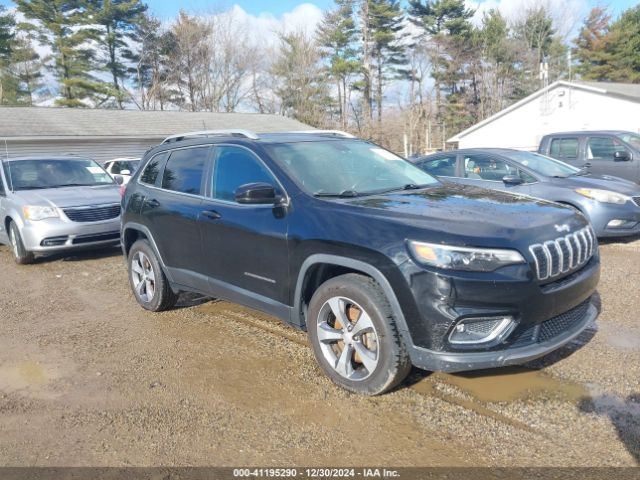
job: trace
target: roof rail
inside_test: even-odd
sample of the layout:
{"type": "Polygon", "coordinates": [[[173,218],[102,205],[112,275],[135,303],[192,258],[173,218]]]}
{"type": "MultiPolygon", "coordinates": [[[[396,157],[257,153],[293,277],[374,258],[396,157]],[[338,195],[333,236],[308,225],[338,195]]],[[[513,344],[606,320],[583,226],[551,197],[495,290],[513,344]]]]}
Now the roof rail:
{"type": "Polygon", "coordinates": [[[255,140],[259,139],[258,135],[250,131],[241,129],[222,129],[218,130],[196,131],[172,135],[164,139],[162,143],[176,142],[184,139],[191,138],[218,136],[230,136],[243,137],[255,140]]]}
{"type": "Polygon", "coordinates": [[[305,130],[301,131],[290,132],[290,133],[313,134],[318,134],[331,135],[338,136],[346,138],[356,138],[355,136],[347,132],[342,131],[338,130],[305,130]]]}

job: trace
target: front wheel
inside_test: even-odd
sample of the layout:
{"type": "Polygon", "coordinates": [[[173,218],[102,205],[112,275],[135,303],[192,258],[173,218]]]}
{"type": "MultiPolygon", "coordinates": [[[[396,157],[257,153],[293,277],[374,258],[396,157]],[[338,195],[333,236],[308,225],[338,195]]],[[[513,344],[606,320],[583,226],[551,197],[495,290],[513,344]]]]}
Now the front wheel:
{"type": "Polygon", "coordinates": [[[403,341],[397,329],[388,300],[379,285],[371,278],[356,274],[348,274],[331,279],[320,286],[313,296],[309,305],[307,328],[316,359],[329,378],[341,387],[356,393],[368,395],[377,395],[389,391],[405,379],[412,366],[403,341]]]}
{"type": "Polygon", "coordinates": [[[9,226],[9,237],[15,262],[20,265],[24,265],[33,263],[35,259],[33,252],[27,251],[25,247],[18,227],[15,222],[12,221],[9,226]]]}
{"type": "Polygon", "coordinates": [[[156,312],[170,309],[176,304],[178,297],[172,290],[154,251],[149,243],[145,240],[138,240],[131,248],[128,258],[129,276],[130,284],[136,299],[143,308],[156,312]]]}

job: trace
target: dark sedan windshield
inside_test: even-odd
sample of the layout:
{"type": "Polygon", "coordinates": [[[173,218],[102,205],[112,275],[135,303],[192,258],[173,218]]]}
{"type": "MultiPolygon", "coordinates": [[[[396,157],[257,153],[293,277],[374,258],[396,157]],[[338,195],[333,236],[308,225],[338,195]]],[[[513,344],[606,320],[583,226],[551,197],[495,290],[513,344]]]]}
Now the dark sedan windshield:
{"type": "Polygon", "coordinates": [[[81,186],[113,185],[113,179],[107,174],[105,170],[92,160],[78,159],[36,159],[32,160],[26,160],[8,161],[4,163],[5,176],[10,187],[14,191],[81,186]]]}
{"type": "Polygon", "coordinates": [[[568,177],[577,174],[580,170],[563,162],[539,154],[522,151],[501,152],[501,154],[541,175],[551,177],[568,177]]]}
{"type": "Polygon", "coordinates": [[[339,195],[344,194],[353,196],[386,191],[416,188],[437,184],[436,179],[395,154],[373,144],[358,140],[338,140],[334,141],[321,141],[275,144],[267,147],[271,155],[293,178],[305,191],[315,195],[339,195]]]}

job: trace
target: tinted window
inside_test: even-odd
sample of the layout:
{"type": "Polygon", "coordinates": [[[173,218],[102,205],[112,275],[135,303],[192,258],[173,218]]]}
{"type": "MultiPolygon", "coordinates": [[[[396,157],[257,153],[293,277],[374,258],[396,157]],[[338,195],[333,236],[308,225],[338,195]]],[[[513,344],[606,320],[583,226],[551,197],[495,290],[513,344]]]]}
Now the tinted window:
{"type": "Polygon", "coordinates": [[[446,157],[441,157],[436,159],[427,161],[420,164],[421,168],[427,172],[433,175],[438,176],[444,176],[453,177],[457,176],[456,173],[456,155],[452,156],[446,157]]]}
{"type": "Polygon", "coordinates": [[[465,178],[486,180],[493,181],[502,181],[503,177],[509,175],[517,175],[517,169],[500,159],[479,155],[469,155],[464,157],[464,166],[465,178]]]}
{"type": "Polygon", "coordinates": [[[162,188],[179,192],[197,195],[201,194],[202,190],[202,183],[209,147],[199,147],[179,150],[172,152],[164,170],[162,184],[162,188]]]}
{"type": "Polygon", "coordinates": [[[161,166],[164,161],[168,155],[167,153],[163,153],[155,156],[151,159],[145,168],[139,180],[143,183],[151,185],[155,185],[158,177],[161,166]]]}
{"type": "Polygon", "coordinates": [[[236,147],[219,147],[215,164],[213,188],[213,196],[218,199],[230,201],[235,201],[235,192],[238,187],[250,183],[255,183],[259,182],[271,184],[275,187],[276,183],[270,173],[258,158],[245,149],[236,147]]]}
{"type": "Polygon", "coordinates": [[[588,159],[596,159],[613,160],[615,151],[625,151],[626,149],[619,141],[609,137],[592,137],[588,139],[587,150],[588,159]]]}
{"type": "Polygon", "coordinates": [[[578,138],[561,138],[559,139],[553,139],[551,142],[550,151],[550,155],[555,157],[572,158],[577,158],[578,148],[578,138]]]}

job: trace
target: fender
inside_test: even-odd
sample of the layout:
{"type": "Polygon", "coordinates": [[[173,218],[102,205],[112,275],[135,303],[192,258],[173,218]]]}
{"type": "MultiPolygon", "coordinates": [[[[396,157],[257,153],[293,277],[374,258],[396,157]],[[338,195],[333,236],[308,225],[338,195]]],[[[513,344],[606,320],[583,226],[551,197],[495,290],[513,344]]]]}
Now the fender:
{"type": "Polygon", "coordinates": [[[170,282],[174,282],[170,272],[165,263],[160,253],[156,243],[149,229],[144,225],[134,222],[129,222],[121,227],[121,243],[124,257],[127,258],[126,246],[124,240],[127,230],[136,230],[142,232],[147,237],[154,252],[159,261],[164,272],[170,282]]]}
{"type": "MultiPolygon", "coordinates": [[[[301,296],[304,279],[308,270],[313,266],[317,264],[329,264],[346,267],[351,269],[360,271],[372,277],[381,287],[389,302],[396,321],[396,325],[403,338],[408,349],[413,348],[413,344],[404,314],[397,298],[387,278],[375,267],[371,264],[350,258],[327,254],[315,254],[308,257],[303,263],[297,278],[295,294],[294,307],[291,314],[298,315],[301,310],[301,296]]],[[[304,326],[302,318],[296,319],[292,318],[292,322],[299,323],[302,328],[304,326]]]]}

